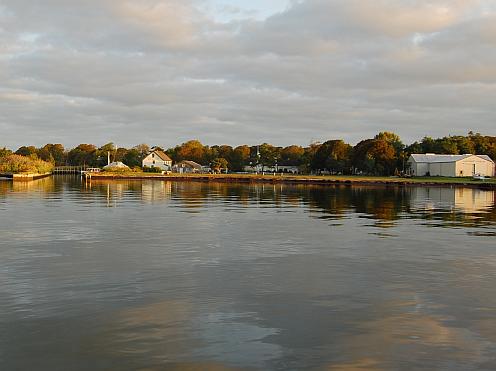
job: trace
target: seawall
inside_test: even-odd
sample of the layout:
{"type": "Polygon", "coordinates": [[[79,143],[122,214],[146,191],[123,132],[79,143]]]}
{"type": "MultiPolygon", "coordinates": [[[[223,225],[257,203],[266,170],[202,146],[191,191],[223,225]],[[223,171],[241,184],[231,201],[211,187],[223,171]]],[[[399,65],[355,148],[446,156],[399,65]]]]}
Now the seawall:
{"type": "Polygon", "coordinates": [[[222,174],[199,174],[181,175],[177,174],[163,175],[120,174],[98,173],[85,175],[87,181],[96,180],[150,180],[173,181],[217,182],[247,183],[294,184],[335,185],[372,185],[395,186],[418,186],[441,187],[465,187],[487,189],[496,189],[496,182],[473,181],[468,179],[438,180],[429,181],[424,179],[388,177],[355,177],[351,176],[347,177],[293,176],[252,175],[222,174]]]}

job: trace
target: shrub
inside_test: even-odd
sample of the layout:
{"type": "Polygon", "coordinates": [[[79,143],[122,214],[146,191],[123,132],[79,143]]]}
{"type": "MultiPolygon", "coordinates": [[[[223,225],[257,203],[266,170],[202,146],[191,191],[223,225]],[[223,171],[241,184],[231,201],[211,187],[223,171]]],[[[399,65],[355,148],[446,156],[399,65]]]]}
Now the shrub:
{"type": "Polygon", "coordinates": [[[145,166],[144,168],[143,166],[143,172],[154,173],[161,173],[162,171],[162,169],[158,167],[149,167],[145,166]]]}
{"type": "Polygon", "coordinates": [[[41,160],[14,154],[13,154],[0,158],[0,173],[10,173],[14,174],[21,173],[40,173],[38,174],[47,173],[53,171],[54,165],[51,163],[41,160]]]}

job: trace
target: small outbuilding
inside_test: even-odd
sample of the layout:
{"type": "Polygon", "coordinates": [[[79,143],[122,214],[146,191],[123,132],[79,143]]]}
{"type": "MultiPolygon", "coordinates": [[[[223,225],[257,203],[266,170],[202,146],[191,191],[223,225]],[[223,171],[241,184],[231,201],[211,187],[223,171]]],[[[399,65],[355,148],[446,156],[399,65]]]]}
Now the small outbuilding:
{"type": "Polygon", "coordinates": [[[200,173],[204,172],[202,165],[199,164],[193,161],[188,160],[184,160],[177,163],[173,166],[173,171],[177,173],[200,173]]]}
{"type": "Polygon", "coordinates": [[[143,167],[156,167],[161,169],[165,171],[171,170],[172,166],[172,159],[162,151],[158,149],[154,149],[143,159],[142,164],[143,167]]]}
{"type": "Polygon", "coordinates": [[[408,160],[410,171],[413,176],[430,176],[461,177],[479,175],[489,177],[495,176],[495,163],[488,155],[475,155],[469,154],[457,155],[435,154],[426,153],[428,154],[412,154],[408,160]]]}

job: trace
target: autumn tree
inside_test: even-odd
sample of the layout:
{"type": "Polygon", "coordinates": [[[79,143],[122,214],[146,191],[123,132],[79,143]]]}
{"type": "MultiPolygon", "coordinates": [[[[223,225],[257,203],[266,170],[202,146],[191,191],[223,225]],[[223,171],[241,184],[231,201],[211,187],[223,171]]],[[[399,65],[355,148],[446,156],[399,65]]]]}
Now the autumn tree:
{"type": "Polygon", "coordinates": [[[305,152],[305,150],[302,146],[292,145],[285,147],[281,150],[280,157],[280,163],[284,165],[293,166],[298,166],[302,164],[305,152]]]}
{"type": "Polygon", "coordinates": [[[175,148],[175,161],[187,160],[191,160],[196,162],[200,164],[205,164],[205,148],[201,142],[197,140],[191,140],[184,143],[179,146],[175,148]]]}
{"type": "Polygon", "coordinates": [[[402,151],[404,150],[405,146],[398,135],[394,133],[385,131],[386,132],[381,132],[377,134],[374,138],[374,139],[378,140],[382,140],[388,143],[393,146],[397,155],[402,151]]]}
{"type": "Polygon", "coordinates": [[[468,132],[468,136],[474,147],[474,154],[484,154],[489,156],[496,161],[496,136],[484,136],[479,133],[468,132]]]}
{"type": "Polygon", "coordinates": [[[5,147],[1,148],[0,149],[0,158],[13,154],[11,153],[13,152],[5,147]]]}
{"type": "Polygon", "coordinates": [[[231,156],[230,161],[230,168],[234,171],[242,171],[244,168],[244,166],[248,165],[250,161],[250,147],[247,145],[242,145],[235,148],[234,149],[231,156]]]}
{"type": "Polygon", "coordinates": [[[355,169],[371,174],[380,175],[392,175],[396,166],[396,153],[393,145],[384,140],[378,139],[367,139],[360,142],[353,148],[352,155],[352,163],[355,169]]]}
{"type": "Polygon", "coordinates": [[[352,148],[350,145],[341,140],[329,140],[322,144],[316,151],[311,163],[312,170],[328,170],[334,173],[340,172],[342,173],[348,171],[350,164],[350,156],[352,148]]]}
{"type": "Polygon", "coordinates": [[[212,169],[213,170],[218,173],[222,172],[223,171],[227,171],[228,167],[228,161],[224,158],[215,158],[211,163],[210,165],[212,169]]]}

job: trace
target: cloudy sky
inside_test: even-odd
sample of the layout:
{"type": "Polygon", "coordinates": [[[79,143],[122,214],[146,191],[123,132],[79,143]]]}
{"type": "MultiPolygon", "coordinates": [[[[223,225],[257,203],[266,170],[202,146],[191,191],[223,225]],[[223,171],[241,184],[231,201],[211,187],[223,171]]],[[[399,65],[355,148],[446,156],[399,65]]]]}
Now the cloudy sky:
{"type": "Polygon", "coordinates": [[[466,134],[469,129],[496,136],[496,0],[122,0],[0,0],[0,146],[17,147],[24,144],[40,145],[57,141],[69,147],[87,142],[99,145],[111,141],[123,146],[145,143],[171,146],[189,139],[199,139],[206,144],[254,144],[267,141],[277,145],[308,144],[312,141],[342,138],[352,143],[384,130],[396,131],[406,143],[430,135],[466,134]]]}

